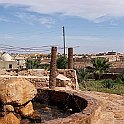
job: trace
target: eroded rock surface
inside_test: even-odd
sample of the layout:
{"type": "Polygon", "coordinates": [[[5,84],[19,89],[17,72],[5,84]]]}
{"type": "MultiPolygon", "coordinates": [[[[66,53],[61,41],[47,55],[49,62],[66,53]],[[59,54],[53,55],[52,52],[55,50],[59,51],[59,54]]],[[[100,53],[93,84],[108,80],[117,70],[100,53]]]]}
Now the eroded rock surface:
{"type": "Polygon", "coordinates": [[[34,113],[33,106],[31,100],[34,98],[37,93],[37,91],[34,85],[25,79],[19,78],[11,78],[9,79],[1,80],[0,85],[0,124],[20,124],[20,122],[21,118],[26,116],[26,117],[34,113]]]}
{"type": "Polygon", "coordinates": [[[21,115],[22,116],[24,117],[32,115],[34,111],[33,107],[32,102],[27,103],[24,107],[23,107],[19,109],[18,110],[18,111],[21,115]]]}
{"type": "Polygon", "coordinates": [[[0,124],[20,124],[20,120],[12,113],[10,113],[4,116],[5,117],[0,117],[0,124]]]}
{"type": "Polygon", "coordinates": [[[22,105],[27,102],[33,99],[37,93],[37,91],[34,85],[28,81],[24,79],[20,78],[12,78],[5,81],[6,82],[1,82],[0,87],[0,102],[4,103],[5,104],[10,104],[14,105],[14,104],[18,105],[22,105]]]}
{"type": "Polygon", "coordinates": [[[11,105],[5,105],[4,108],[7,112],[14,112],[14,107],[11,105]]]}
{"type": "Polygon", "coordinates": [[[124,124],[124,95],[120,95],[105,93],[90,91],[83,91],[84,94],[87,95],[91,96],[98,100],[100,103],[101,108],[101,112],[100,117],[96,123],[92,123],[95,124],[124,124]]]}

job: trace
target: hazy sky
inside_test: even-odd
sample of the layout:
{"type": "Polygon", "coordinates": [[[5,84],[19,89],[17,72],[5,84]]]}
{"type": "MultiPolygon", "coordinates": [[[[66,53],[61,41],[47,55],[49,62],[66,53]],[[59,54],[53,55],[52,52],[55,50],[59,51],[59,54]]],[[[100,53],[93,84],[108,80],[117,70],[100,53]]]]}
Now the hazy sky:
{"type": "Polygon", "coordinates": [[[0,0],[0,44],[10,45],[22,47],[27,47],[52,45],[56,45],[63,48],[62,33],[62,26],[65,26],[66,38],[66,42],[67,47],[75,47],[75,53],[92,53],[112,51],[113,50],[119,52],[123,52],[124,40],[124,0],[0,0]]]}

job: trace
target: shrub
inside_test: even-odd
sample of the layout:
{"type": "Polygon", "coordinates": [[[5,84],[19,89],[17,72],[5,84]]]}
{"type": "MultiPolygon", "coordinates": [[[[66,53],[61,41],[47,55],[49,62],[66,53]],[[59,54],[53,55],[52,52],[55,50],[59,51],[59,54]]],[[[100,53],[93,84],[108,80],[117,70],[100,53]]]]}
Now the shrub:
{"type": "Polygon", "coordinates": [[[67,69],[68,64],[68,60],[66,56],[62,55],[59,55],[57,61],[57,68],[60,69],[67,69]]]}
{"type": "Polygon", "coordinates": [[[110,89],[113,88],[114,88],[115,82],[114,80],[110,79],[106,79],[101,82],[103,87],[106,88],[110,89]]]}

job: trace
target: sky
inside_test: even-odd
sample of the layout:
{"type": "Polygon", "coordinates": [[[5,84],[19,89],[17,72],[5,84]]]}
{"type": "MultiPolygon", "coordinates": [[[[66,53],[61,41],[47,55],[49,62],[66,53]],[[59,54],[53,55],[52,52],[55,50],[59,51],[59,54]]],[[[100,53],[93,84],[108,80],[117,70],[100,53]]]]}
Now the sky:
{"type": "MultiPolygon", "coordinates": [[[[66,47],[74,47],[74,53],[86,54],[113,51],[119,52],[123,53],[124,39],[124,0],[0,0],[0,45],[8,45],[18,47],[33,47],[52,46],[57,46],[63,48],[62,29],[63,25],[65,28],[66,47]]],[[[47,51],[47,47],[45,47],[42,49],[47,51]]],[[[57,49],[62,53],[62,50],[57,49]]]]}

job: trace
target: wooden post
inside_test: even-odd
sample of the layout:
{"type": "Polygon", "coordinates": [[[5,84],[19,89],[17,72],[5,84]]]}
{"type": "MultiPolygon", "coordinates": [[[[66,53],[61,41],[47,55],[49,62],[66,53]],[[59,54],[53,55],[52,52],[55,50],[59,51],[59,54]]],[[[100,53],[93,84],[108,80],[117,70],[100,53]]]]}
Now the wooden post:
{"type": "Polygon", "coordinates": [[[56,86],[56,76],[57,76],[56,72],[56,68],[57,54],[57,47],[52,47],[51,50],[51,57],[50,70],[49,84],[49,88],[52,89],[54,89],[56,86]]]}
{"type": "Polygon", "coordinates": [[[73,48],[68,48],[68,69],[73,69],[73,48]]]}

